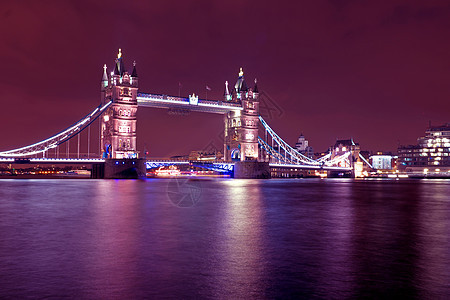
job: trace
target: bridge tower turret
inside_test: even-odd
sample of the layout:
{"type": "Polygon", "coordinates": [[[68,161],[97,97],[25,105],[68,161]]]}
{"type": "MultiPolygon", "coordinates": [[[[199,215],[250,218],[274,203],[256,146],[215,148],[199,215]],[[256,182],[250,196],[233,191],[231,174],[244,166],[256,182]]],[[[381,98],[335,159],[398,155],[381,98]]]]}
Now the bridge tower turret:
{"type": "Polygon", "coordinates": [[[102,82],[102,103],[107,104],[110,100],[112,103],[108,108],[103,115],[101,127],[101,144],[104,158],[113,158],[117,159],[126,158],[137,158],[138,153],[136,146],[136,123],[138,82],[135,62],[133,65],[133,70],[131,76],[125,69],[121,50],[120,48],[115,62],[114,71],[108,76],[105,64],[102,82]]]}
{"type": "Polygon", "coordinates": [[[243,71],[241,67],[238,79],[235,85],[231,98],[228,92],[228,86],[226,83],[225,100],[241,103],[243,110],[237,110],[226,113],[224,118],[225,124],[224,156],[225,160],[246,161],[257,161],[259,156],[258,137],[259,115],[259,95],[255,79],[255,88],[248,88],[244,78],[243,71]]]}

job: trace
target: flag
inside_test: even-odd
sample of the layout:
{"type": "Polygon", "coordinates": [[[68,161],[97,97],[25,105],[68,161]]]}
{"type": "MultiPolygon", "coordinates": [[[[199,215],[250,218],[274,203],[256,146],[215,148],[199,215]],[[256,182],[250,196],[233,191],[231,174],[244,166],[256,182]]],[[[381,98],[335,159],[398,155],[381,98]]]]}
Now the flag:
{"type": "Polygon", "coordinates": [[[206,90],[211,91],[211,89],[207,84],[206,86],[206,90]]]}

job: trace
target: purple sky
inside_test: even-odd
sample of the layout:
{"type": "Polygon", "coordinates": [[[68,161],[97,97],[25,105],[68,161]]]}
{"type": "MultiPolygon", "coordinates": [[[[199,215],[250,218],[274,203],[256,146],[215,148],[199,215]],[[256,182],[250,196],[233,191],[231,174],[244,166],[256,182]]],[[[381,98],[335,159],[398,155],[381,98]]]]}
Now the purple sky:
{"type": "MultiPolygon", "coordinates": [[[[112,67],[118,48],[122,48],[125,64],[129,69],[136,59],[141,92],[178,94],[178,82],[183,84],[181,93],[185,96],[193,92],[205,97],[205,85],[211,87],[207,98],[222,98],[225,79],[234,84],[241,65],[249,84],[257,76],[259,89],[269,96],[278,111],[267,121],[283,139],[292,144],[302,132],[316,151],[324,151],[339,138],[353,138],[365,150],[396,150],[398,144],[412,144],[423,134],[430,120],[435,125],[450,122],[450,3],[446,1],[362,1],[242,1],[128,1],[103,1],[27,1],[9,1],[0,7],[0,54],[2,58],[0,77],[0,99],[2,106],[0,150],[8,150],[44,139],[71,125],[99,104],[101,71],[104,63],[112,67]]],[[[196,113],[184,117],[168,115],[166,110],[140,108],[138,115],[138,146],[141,151],[145,144],[152,156],[176,155],[202,149],[211,143],[220,146],[220,134],[223,129],[222,116],[196,113]]]]}

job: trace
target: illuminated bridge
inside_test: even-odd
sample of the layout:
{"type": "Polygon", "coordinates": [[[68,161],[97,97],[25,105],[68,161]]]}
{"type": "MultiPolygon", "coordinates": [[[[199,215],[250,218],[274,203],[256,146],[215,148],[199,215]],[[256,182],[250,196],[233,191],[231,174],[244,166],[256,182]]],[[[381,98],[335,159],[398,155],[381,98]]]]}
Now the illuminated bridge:
{"type": "Polygon", "coordinates": [[[93,111],[71,126],[44,140],[16,149],[0,152],[0,163],[31,163],[104,164],[106,168],[112,168],[111,174],[125,173],[125,168],[141,165],[148,169],[164,166],[180,164],[189,164],[199,167],[203,167],[220,172],[236,172],[243,175],[238,177],[258,178],[261,176],[252,174],[268,172],[269,168],[333,171],[354,173],[360,160],[359,152],[354,149],[333,149],[326,155],[315,160],[302,154],[283,140],[259,114],[259,93],[256,78],[252,87],[248,86],[241,67],[235,85],[230,87],[225,81],[224,96],[222,100],[212,100],[200,99],[194,94],[184,97],[145,93],[138,90],[138,77],[135,62],[130,73],[126,71],[120,49],[112,70],[109,74],[105,64],[101,84],[101,102],[93,111]],[[220,114],[224,116],[224,137],[223,160],[208,163],[188,161],[147,160],[139,158],[136,144],[137,107],[144,107],[220,114]],[[90,132],[93,122],[98,120],[99,140],[95,142],[99,147],[100,154],[91,154],[90,132]],[[80,153],[80,136],[87,129],[87,153],[80,153]],[[70,151],[70,141],[76,145],[76,153],[70,151]]]}

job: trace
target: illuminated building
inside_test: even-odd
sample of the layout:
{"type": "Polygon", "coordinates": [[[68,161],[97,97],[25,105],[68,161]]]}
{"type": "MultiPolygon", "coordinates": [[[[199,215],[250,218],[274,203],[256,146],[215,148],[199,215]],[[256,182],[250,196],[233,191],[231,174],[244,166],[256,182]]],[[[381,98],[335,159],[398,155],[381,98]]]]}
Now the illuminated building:
{"type": "Polygon", "coordinates": [[[352,138],[345,140],[337,140],[334,146],[330,149],[331,155],[331,160],[333,160],[337,157],[346,157],[346,159],[341,160],[337,163],[341,167],[345,167],[352,168],[354,173],[354,177],[361,177],[363,170],[363,163],[360,158],[360,148],[359,143],[355,143],[352,138]]]}
{"type": "Polygon", "coordinates": [[[314,156],[314,152],[312,147],[307,144],[309,144],[308,140],[306,140],[303,134],[301,134],[298,139],[297,143],[295,145],[296,150],[300,153],[310,158],[313,158],[314,156]]]}
{"type": "Polygon", "coordinates": [[[224,151],[224,160],[245,161],[251,160],[255,161],[258,159],[259,151],[258,136],[259,114],[259,94],[256,82],[254,88],[248,88],[244,78],[243,72],[241,67],[238,79],[231,94],[228,88],[228,82],[226,82],[224,97],[226,101],[234,102],[242,104],[243,110],[234,110],[225,114],[224,118],[225,128],[224,151]]]}
{"type": "Polygon", "coordinates": [[[102,93],[102,99],[103,103],[113,100],[112,104],[103,115],[101,129],[101,142],[104,158],[137,158],[136,141],[136,116],[138,104],[137,103],[138,81],[135,63],[133,65],[133,70],[131,74],[126,71],[123,62],[121,50],[120,49],[115,63],[114,71],[108,77],[106,65],[104,67],[101,89],[102,93]]]}
{"type": "Polygon", "coordinates": [[[354,162],[359,156],[360,148],[359,143],[355,143],[352,139],[349,139],[345,140],[337,140],[335,144],[331,149],[333,156],[340,156],[348,152],[351,152],[354,162]]]}
{"type": "Polygon", "coordinates": [[[413,172],[434,173],[446,172],[450,171],[450,123],[447,124],[428,128],[424,137],[418,138],[418,144],[414,145],[400,146],[398,149],[398,167],[399,171],[413,172]]]}
{"type": "Polygon", "coordinates": [[[370,156],[371,164],[373,168],[373,169],[380,170],[392,170],[393,168],[392,164],[393,160],[393,156],[391,155],[387,155],[378,154],[370,156]]]}

